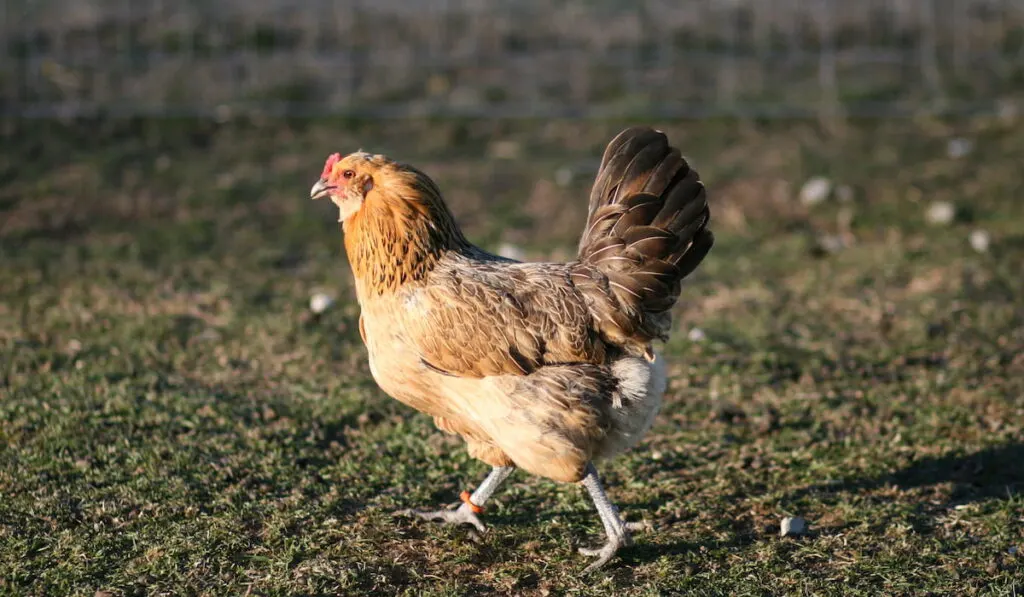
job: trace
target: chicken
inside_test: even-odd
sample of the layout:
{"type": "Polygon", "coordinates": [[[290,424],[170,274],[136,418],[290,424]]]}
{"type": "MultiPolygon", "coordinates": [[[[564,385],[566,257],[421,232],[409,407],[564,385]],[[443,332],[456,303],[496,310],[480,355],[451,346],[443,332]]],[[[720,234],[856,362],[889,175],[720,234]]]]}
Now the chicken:
{"type": "Polygon", "coordinates": [[[640,127],[624,130],[608,144],[590,197],[588,217],[576,260],[568,263],[523,263],[492,255],[471,244],[460,230],[434,182],[417,168],[363,152],[330,156],[310,197],[328,197],[336,204],[361,311],[358,329],[367,348],[372,376],[386,394],[433,418],[438,429],[464,437],[470,455],[493,467],[486,479],[457,509],[408,512],[431,520],[470,524],[483,532],[482,506],[515,468],[560,482],[583,484],[592,499],[605,529],[606,541],[601,548],[579,550],[595,558],[586,571],[605,565],[630,539],[635,526],[624,522],[603,489],[594,464],[634,446],[652,425],[666,387],[666,365],[651,343],[667,338],[682,280],[700,264],[713,244],[704,185],[662,132],[640,127]]]}

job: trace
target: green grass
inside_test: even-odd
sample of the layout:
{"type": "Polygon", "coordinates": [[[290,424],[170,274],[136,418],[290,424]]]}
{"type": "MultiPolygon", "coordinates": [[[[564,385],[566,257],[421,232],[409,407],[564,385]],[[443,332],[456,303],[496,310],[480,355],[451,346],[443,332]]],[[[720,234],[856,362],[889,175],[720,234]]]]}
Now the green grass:
{"type": "Polygon", "coordinates": [[[389,516],[396,509],[445,504],[482,479],[487,467],[468,458],[459,441],[378,391],[371,380],[358,333],[352,286],[331,207],[307,200],[307,190],[330,151],[363,147],[412,161],[437,178],[470,236],[492,249],[504,240],[523,246],[534,259],[565,259],[582,227],[590,167],[621,122],[255,122],[220,125],[187,121],[132,121],[85,124],[6,123],[0,168],[0,594],[175,594],[590,594],[629,595],[900,594],[1005,595],[1024,590],[1024,302],[1023,124],[1021,122],[869,122],[826,133],[808,123],[658,122],[694,161],[709,185],[718,244],[685,291],[667,352],[672,376],[662,415],[641,447],[602,468],[611,495],[629,518],[657,525],[602,573],[585,579],[575,547],[599,541],[600,525],[581,489],[516,474],[489,508],[490,532],[474,543],[467,532],[389,516]],[[806,207],[794,199],[804,179],[819,173],[853,189],[853,201],[806,207]],[[948,226],[928,226],[923,213],[933,199],[955,202],[959,219],[948,226]],[[809,519],[812,533],[799,539],[778,537],[780,519],[790,514],[809,519]],[[843,233],[854,244],[834,254],[815,251],[817,235],[843,233]],[[960,160],[946,157],[946,141],[957,134],[975,141],[975,152],[960,160]],[[308,313],[309,296],[322,289],[339,299],[321,318],[308,313]],[[491,140],[518,142],[520,159],[486,158],[491,140]],[[978,254],[967,242],[974,228],[991,233],[991,251],[978,254]],[[566,188],[552,182],[563,165],[582,171],[566,188]],[[702,342],[687,339],[694,326],[706,333],[702,342]]]}

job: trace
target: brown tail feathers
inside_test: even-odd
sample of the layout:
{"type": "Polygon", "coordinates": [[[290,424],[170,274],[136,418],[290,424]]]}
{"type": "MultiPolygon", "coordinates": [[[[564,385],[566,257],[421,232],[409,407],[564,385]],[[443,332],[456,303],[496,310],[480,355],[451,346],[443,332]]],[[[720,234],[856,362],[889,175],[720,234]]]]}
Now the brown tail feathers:
{"type": "Polygon", "coordinates": [[[681,281],[699,265],[713,245],[713,235],[707,228],[710,215],[703,183],[662,132],[643,127],[625,129],[607,145],[591,194],[587,224],[579,245],[579,266],[573,275],[576,285],[589,296],[598,328],[607,340],[645,350],[654,338],[666,339],[671,325],[671,309],[679,297],[681,281]]]}

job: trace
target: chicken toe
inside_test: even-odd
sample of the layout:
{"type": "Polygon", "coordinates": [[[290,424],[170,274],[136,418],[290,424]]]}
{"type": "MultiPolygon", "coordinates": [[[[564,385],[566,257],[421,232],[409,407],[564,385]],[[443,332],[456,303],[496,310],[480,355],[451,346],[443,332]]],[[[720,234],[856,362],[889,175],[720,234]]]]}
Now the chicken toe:
{"type": "Polygon", "coordinates": [[[581,482],[588,492],[598,512],[605,530],[606,542],[601,548],[579,548],[579,554],[598,558],[584,569],[584,573],[590,573],[607,564],[617,553],[621,548],[632,544],[631,530],[647,530],[651,526],[645,522],[639,522],[627,523],[623,521],[617,509],[610,501],[601,484],[596,470],[592,464],[588,464],[585,476],[581,482]]]}
{"type": "Polygon", "coordinates": [[[425,511],[408,509],[395,513],[400,516],[415,516],[430,521],[436,521],[445,524],[470,524],[483,534],[487,528],[477,515],[483,512],[483,505],[500,485],[516,468],[511,466],[494,467],[489,474],[476,490],[469,496],[465,491],[462,497],[463,503],[456,508],[430,511],[425,511]]]}
{"type": "Polygon", "coordinates": [[[619,536],[614,536],[609,538],[605,545],[599,548],[579,548],[579,553],[585,556],[592,557],[598,558],[584,569],[584,574],[588,574],[602,567],[610,561],[616,554],[621,547],[631,544],[631,540],[627,534],[625,537],[619,536]]]}
{"type": "Polygon", "coordinates": [[[395,515],[421,518],[425,520],[457,525],[466,524],[472,525],[475,529],[481,533],[486,532],[486,527],[477,514],[469,503],[463,503],[458,508],[452,509],[436,510],[432,511],[408,509],[397,512],[395,515]]]}

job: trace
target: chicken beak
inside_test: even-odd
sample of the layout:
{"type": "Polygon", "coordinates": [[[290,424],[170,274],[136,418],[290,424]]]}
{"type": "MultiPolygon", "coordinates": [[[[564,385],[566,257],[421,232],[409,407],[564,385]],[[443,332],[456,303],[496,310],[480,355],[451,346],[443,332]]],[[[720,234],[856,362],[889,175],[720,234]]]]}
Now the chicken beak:
{"type": "Polygon", "coordinates": [[[321,179],[312,186],[310,193],[310,197],[314,200],[322,198],[328,195],[331,191],[337,187],[330,185],[325,179],[321,179]]]}

